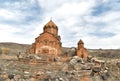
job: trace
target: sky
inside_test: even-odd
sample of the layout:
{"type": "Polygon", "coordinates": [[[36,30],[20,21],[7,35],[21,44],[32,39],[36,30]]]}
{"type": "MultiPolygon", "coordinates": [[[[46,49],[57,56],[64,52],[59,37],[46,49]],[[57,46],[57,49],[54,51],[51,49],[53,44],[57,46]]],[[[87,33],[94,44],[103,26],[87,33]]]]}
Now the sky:
{"type": "Polygon", "coordinates": [[[46,23],[50,21],[51,17],[52,17],[53,22],[57,25],[59,30],[59,34],[61,37],[62,46],[65,47],[77,47],[77,43],[81,38],[83,40],[86,48],[93,49],[100,49],[98,48],[107,49],[120,49],[120,0],[0,0],[0,42],[12,42],[24,44],[32,44],[35,40],[35,38],[39,36],[39,34],[43,32],[43,28],[46,23]]]}

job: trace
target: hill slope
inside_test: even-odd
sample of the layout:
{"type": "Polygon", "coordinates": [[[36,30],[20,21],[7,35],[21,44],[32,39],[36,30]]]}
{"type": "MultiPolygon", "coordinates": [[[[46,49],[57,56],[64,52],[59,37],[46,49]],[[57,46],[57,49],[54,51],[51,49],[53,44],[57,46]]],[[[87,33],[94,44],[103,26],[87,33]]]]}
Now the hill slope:
{"type": "MultiPolygon", "coordinates": [[[[9,54],[14,55],[14,54],[18,54],[19,52],[23,53],[27,52],[25,51],[27,50],[32,46],[28,44],[22,44],[7,42],[4,42],[0,43],[0,53],[0,55],[2,50],[1,49],[4,48],[9,48],[10,49],[9,54]]],[[[115,58],[120,58],[120,49],[88,49],[89,53],[89,55],[91,55],[99,57],[115,58]]],[[[75,49],[77,48],[73,47],[69,48],[71,47],[63,47],[62,50],[62,55],[66,53],[69,55],[67,56],[71,56],[75,55],[75,49]]]]}
{"type": "Polygon", "coordinates": [[[9,48],[9,52],[10,50],[9,54],[18,54],[19,52],[23,53],[27,51],[26,50],[30,48],[31,45],[27,44],[21,44],[8,42],[2,42],[4,43],[0,43],[0,47],[1,49],[4,48],[9,48]]]}

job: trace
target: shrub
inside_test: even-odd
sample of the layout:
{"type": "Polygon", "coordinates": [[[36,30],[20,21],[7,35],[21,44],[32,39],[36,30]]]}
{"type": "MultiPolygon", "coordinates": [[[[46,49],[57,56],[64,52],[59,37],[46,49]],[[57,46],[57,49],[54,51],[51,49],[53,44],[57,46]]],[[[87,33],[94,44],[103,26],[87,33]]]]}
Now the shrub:
{"type": "Polygon", "coordinates": [[[10,50],[9,48],[2,48],[2,53],[5,54],[9,54],[10,50]]]}

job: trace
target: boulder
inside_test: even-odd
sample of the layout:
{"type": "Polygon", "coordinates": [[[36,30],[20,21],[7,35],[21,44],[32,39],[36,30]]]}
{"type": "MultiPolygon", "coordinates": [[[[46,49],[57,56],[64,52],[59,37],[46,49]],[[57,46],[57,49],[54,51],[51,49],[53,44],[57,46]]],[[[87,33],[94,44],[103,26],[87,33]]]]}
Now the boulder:
{"type": "Polygon", "coordinates": [[[76,78],[72,77],[71,78],[70,76],[69,81],[78,81],[76,78]]]}
{"type": "Polygon", "coordinates": [[[82,58],[78,57],[79,56],[75,56],[70,60],[69,64],[72,65],[76,65],[74,64],[78,63],[82,62],[82,58]]]}
{"type": "Polygon", "coordinates": [[[101,71],[102,70],[98,67],[96,67],[91,70],[96,73],[101,71]]]}
{"type": "Polygon", "coordinates": [[[14,75],[13,74],[9,74],[8,77],[10,80],[14,78],[14,75]]]}
{"type": "Polygon", "coordinates": [[[117,68],[120,68],[120,61],[115,64],[119,67],[117,68]]]}
{"type": "Polygon", "coordinates": [[[92,70],[91,74],[89,75],[94,76],[95,76],[99,74],[101,70],[102,69],[98,67],[94,67],[92,70]]]}
{"type": "Polygon", "coordinates": [[[109,75],[108,73],[103,73],[101,76],[102,80],[108,80],[106,79],[110,76],[109,75]]]}

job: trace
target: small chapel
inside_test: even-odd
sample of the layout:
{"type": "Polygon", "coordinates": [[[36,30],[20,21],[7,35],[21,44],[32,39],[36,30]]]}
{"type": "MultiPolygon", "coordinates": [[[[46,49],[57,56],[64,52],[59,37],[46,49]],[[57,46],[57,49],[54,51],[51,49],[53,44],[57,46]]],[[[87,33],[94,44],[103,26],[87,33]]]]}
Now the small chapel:
{"type": "Polygon", "coordinates": [[[78,46],[76,52],[77,50],[77,56],[79,56],[79,57],[87,59],[88,55],[88,51],[87,50],[84,46],[84,42],[80,39],[78,43],[78,46]]]}
{"type": "Polygon", "coordinates": [[[58,28],[56,24],[51,20],[46,24],[44,25],[43,29],[43,33],[41,33],[36,39],[35,37],[35,41],[32,45],[32,46],[29,51],[31,55],[32,54],[44,54],[57,55],[57,56],[61,55],[62,51],[61,49],[62,49],[61,37],[58,35],[58,28]]]}

